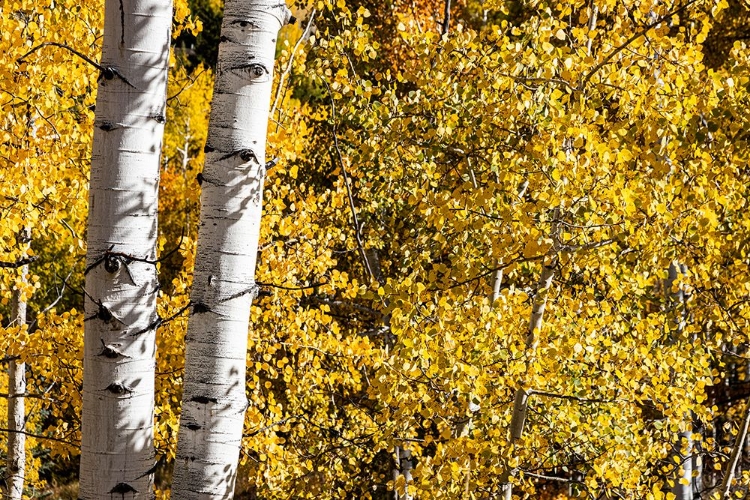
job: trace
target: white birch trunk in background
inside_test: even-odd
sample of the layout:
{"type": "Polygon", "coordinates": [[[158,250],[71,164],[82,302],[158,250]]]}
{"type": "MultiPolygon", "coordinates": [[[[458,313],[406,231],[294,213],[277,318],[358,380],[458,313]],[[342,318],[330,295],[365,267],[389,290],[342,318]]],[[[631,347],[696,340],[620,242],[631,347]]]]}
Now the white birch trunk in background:
{"type": "MultiPolygon", "coordinates": [[[[6,484],[7,490],[6,497],[11,500],[21,500],[23,494],[26,466],[25,443],[25,397],[26,390],[25,363],[12,359],[9,363],[8,404],[7,427],[9,431],[7,446],[6,484]]],[[[27,316],[27,306],[26,301],[22,300],[20,290],[15,290],[13,294],[11,313],[11,325],[22,326],[26,324],[27,316]]],[[[21,282],[25,284],[28,271],[28,264],[21,267],[21,282]]]]}
{"type": "MultiPolygon", "coordinates": [[[[547,303],[548,293],[554,278],[558,260],[557,253],[554,253],[549,262],[544,265],[537,285],[526,340],[526,348],[529,358],[527,362],[527,366],[531,364],[536,349],[537,335],[543,324],[543,319],[547,303]]],[[[512,444],[522,437],[525,422],[527,415],[529,392],[526,385],[529,381],[522,380],[520,385],[515,394],[513,409],[510,426],[510,440],[512,444]]],[[[503,478],[504,483],[503,490],[503,497],[507,500],[512,499],[512,485],[510,478],[512,471],[508,470],[503,478]]]]}
{"type": "MultiPolygon", "coordinates": [[[[675,496],[675,500],[693,500],[694,483],[693,472],[694,461],[692,456],[695,450],[691,430],[679,432],[673,453],[679,464],[674,479],[674,484],[671,491],[675,496]]],[[[687,313],[685,301],[685,292],[681,289],[673,293],[672,287],[679,275],[684,275],[687,271],[687,266],[672,261],[668,269],[668,276],[665,285],[668,307],[673,316],[671,330],[675,332],[678,338],[682,336],[687,319],[687,313]]],[[[685,418],[690,419],[690,414],[685,418]]]]}
{"type": "MultiPolygon", "coordinates": [[[[545,259],[539,279],[537,283],[525,344],[525,351],[527,355],[526,367],[528,371],[534,360],[538,341],[537,337],[542,327],[548,299],[548,294],[552,284],[559,261],[559,238],[560,230],[559,223],[555,221],[561,217],[562,210],[558,208],[553,211],[553,222],[551,235],[553,242],[553,247],[549,256],[545,259]]],[[[522,379],[516,392],[514,399],[513,411],[510,426],[510,439],[511,445],[522,437],[524,427],[528,411],[528,399],[531,394],[526,386],[530,381],[522,379]]],[[[503,489],[503,496],[505,500],[512,500],[512,483],[510,479],[513,472],[509,468],[500,479],[504,482],[503,489]]]]}
{"type": "Polygon", "coordinates": [[[412,473],[413,465],[411,458],[411,452],[407,449],[397,446],[395,449],[395,453],[398,463],[398,468],[393,471],[393,475],[394,483],[396,483],[401,475],[404,477],[404,493],[400,494],[397,486],[394,491],[394,500],[412,500],[413,497],[409,494],[408,489],[409,484],[413,481],[412,473]]]}
{"type": "Polygon", "coordinates": [[[153,430],[156,306],[158,287],[156,271],[157,205],[161,146],[165,119],[166,92],[172,9],[170,0],[106,0],[105,25],[101,65],[104,69],[100,78],[96,107],[90,182],[86,285],[82,441],[79,499],[99,499],[122,495],[128,498],[152,498],[154,457],[153,430]]]}
{"type": "Polygon", "coordinates": [[[277,34],[291,15],[284,3],[277,0],[226,0],[206,151],[206,164],[199,178],[202,185],[200,224],[191,301],[192,307],[186,338],[185,370],[181,417],[172,491],[172,499],[232,498],[233,494],[247,400],[245,390],[246,354],[250,305],[255,291],[254,279],[262,206],[263,183],[265,174],[265,147],[277,34]]]}

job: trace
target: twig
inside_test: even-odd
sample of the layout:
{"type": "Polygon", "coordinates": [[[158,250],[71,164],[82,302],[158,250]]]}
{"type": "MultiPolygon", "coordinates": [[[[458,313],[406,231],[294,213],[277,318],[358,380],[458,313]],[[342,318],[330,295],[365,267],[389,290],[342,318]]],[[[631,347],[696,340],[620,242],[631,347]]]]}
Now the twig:
{"type": "Polygon", "coordinates": [[[524,476],[542,480],[546,481],[565,482],[567,483],[572,482],[576,482],[576,483],[580,482],[573,479],[560,477],[556,476],[551,476],[522,471],[524,476]]]}
{"type": "Polygon", "coordinates": [[[199,73],[192,77],[188,78],[189,82],[182,87],[173,95],[168,97],[166,101],[170,101],[173,99],[177,98],[182,92],[195,83],[198,78],[207,70],[204,67],[199,73]]]}
{"type": "Polygon", "coordinates": [[[442,26],[442,35],[447,35],[449,31],[450,21],[450,16],[451,0],[445,0],[444,9],[444,14],[442,26]]]}
{"type": "Polygon", "coordinates": [[[621,45],[614,50],[609,54],[598,64],[584,76],[578,89],[583,89],[593,76],[595,74],[604,66],[608,64],[614,57],[636,40],[647,33],[652,28],[664,22],[668,19],[681,12],[697,1],[698,0],[691,0],[677,9],[661,17],[655,21],[647,25],[642,29],[633,35],[621,45]]]}
{"type": "Polygon", "coordinates": [[[742,425],[736,437],[734,445],[721,486],[721,494],[720,498],[727,499],[730,497],[730,489],[740,457],[750,425],[750,401],[748,401],[744,412],[742,425]]]}
{"type": "Polygon", "coordinates": [[[551,398],[562,399],[584,403],[616,403],[621,401],[619,400],[615,399],[589,398],[574,396],[543,391],[531,389],[527,391],[528,396],[534,395],[551,398]]]}
{"type": "Polygon", "coordinates": [[[359,251],[365,265],[365,267],[371,279],[376,278],[365,252],[361,236],[361,227],[357,215],[352,192],[349,176],[346,170],[342,154],[340,150],[336,128],[336,124],[335,105],[333,95],[327,80],[324,78],[322,79],[327,89],[330,97],[332,116],[332,130],[334,141],[334,145],[343,174],[355,231],[355,237],[357,241],[359,251]]]}
{"type": "Polygon", "coordinates": [[[32,256],[26,258],[20,259],[14,262],[0,261],[0,268],[18,268],[33,262],[37,260],[39,256],[32,256]]]}
{"type": "Polygon", "coordinates": [[[293,287],[264,282],[256,281],[256,284],[261,287],[265,287],[276,288],[286,290],[293,290],[291,291],[300,290],[313,289],[327,284],[327,282],[317,282],[310,285],[301,286],[293,287]]]}
{"type": "Polygon", "coordinates": [[[297,51],[302,42],[307,38],[317,11],[314,8],[311,13],[305,29],[297,41],[292,51],[286,67],[281,74],[277,85],[276,92],[269,116],[274,117],[283,88],[285,79],[291,71],[294,58],[297,51]]]}
{"type": "Polygon", "coordinates": [[[15,393],[11,394],[7,393],[0,393],[0,398],[5,399],[23,398],[36,399],[47,399],[50,401],[58,401],[51,398],[46,398],[46,393],[39,394],[35,393],[15,393]]]}
{"type": "Polygon", "coordinates": [[[188,302],[188,304],[181,308],[170,316],[166,318],[157,317],[157,319],[144,328],[132,334],[132,336],[137,336],[153,329],[156,329],[168,323],[182,315],[184,312],[194,305],[192,302],[188,302]]]}
{"type": "Polygon", "coordinates": [[[46,42],[32,48],[22,56],[17,59],[18,64],[25,62],[25,58],[34,52],[42,48],[49,46],[53,46],[65,49],[71,52],[91,65],[98,69],[103,77],[108,80],[117,77],[132,88],[138,90],[126,77],[121,74],[117,68],[110,66],[103,66],[80,52],[68,46],[68,45],[56,42],[46,42]]]}
{"type": "Polygon", "coordinates": [[[81,448],[73,442],[60,438],[50,437],[19,430],[15,430],[4,428],[0,428],[0,432],[25,434],[24,435],[38,439],[59,442],[67,444],[76,448],[81,448]]]}
{"type": "Polygon", "coordinates": [[[63,283],[62,288],[59,292],[57,298],[51,303],[36,315],[36,317],[32,323],[31,323],[28,328],[31,332],[36,325],[38,321],[38,317],[46,313],[59,303],[62,299],[64,295],[65,289],[67,285],[67,281],[70,277],[74,271],[71,270],[67,276],[63,279],[63,283]]]}

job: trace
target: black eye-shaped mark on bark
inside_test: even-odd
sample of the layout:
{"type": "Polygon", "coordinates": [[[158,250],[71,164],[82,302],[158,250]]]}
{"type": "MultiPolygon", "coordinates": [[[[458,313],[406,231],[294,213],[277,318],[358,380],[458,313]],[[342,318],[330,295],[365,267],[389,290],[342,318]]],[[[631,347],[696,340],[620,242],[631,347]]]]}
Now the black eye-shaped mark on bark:
{"type": "Polygon", "coordinates": [[[117,395],[130,394],[134,392],[131,388],[127,386],[120,382],[114,382],[108,386],[105,390],[117,395]]]}
{"type": "Polygon", "coordinates": [[[235,151],[221,157],[218,161],[222,161],[236,156],[240,157],[241,160],[245,162],[253,161],[253,159],[256,163],[260,163],[259,162],[256,155],[254,151],[250,149],[243,149],[235,151]]]}
{"type": "Polygon", "coordinates": [[[139,492],[129,484],[122,482],[124,483],[119,483],[112,488],[109,493],[112,494],[117,494],[124,495],[128,493],[132,493],[134,494],[139,492]]]}
{"type": "Polygon", "coordinates": [[[193,304],[193,314],[201,314],[206,313],[211,311],[208,305],[205,304],[201,302],[196,302],[198,303],[193,304]]]}
{"type": "Polygon", "coordinates": [[[93,302],[98,306],[97,312],[88,317],[84,318],[84,321],[87,321],[95,319],[99,319],[105,323],[109,323],[114,320],[124,325],[125,323],[114,315],[108,307],[103,303],[90,297],[93,302]]]}
{"type": "Polygon", "coordinates": [[[120,357],[128,357],[118,350],[118,347],[120,347],[120,344],[110,345],[105,344],[104,340],[100,339],[103,347],[101,353],[100,351],[99,356],[103,356],[110,359],[116,359],[120,357]]]}
{"type": "Polygon", "coordinates": [[[196,402],[200,404],[204,404],[213,403],[215,404],[219,401],[215,398],[204,396],[195,396],[190,399],[191,402],[196,402]]]}
{"type": "Polygon", "coordinates": [[[116,129],[120,127],[119,126],[111,122],[107,121],[103,121],[98,127],[102,130],[108,132],[116,129]]]}
{"type": "Polygon", "coordinates": [[[258,83],[267,81],[270,76],[270,72],[263,64],[256,62],[249,63],[231,67],[230,71],[236,75],[253,82],[258,83]]]}
{"type": "Polygon", "coordinates": [[[243,28],[245,28],[249,26],[256,29],[259,29],[260,27],[258,24],[252,21],[244,20],[235,20],[231,22],[231,25],[238,25],[243,28]]]}

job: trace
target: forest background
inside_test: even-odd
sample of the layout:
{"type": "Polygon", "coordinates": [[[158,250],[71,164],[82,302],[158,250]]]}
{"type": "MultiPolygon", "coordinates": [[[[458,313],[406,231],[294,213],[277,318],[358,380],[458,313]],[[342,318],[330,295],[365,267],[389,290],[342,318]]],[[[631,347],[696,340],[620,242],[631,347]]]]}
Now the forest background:
{"type": "MultiPolygon", "coordinates": [[[[268,171],[257,275],[260,292],[251,312],[246,419],[238,487],[239,498],[392,498],[394,488],[401,498],[495,498],[513,469],[516,494],[542,498],[673,498],[683,485],[705,498],[719,494],[750,395],[750,319],[748,118],[750,5],[743,0],[617,1],[431,0],[321,1],[293,5],[298,22],[281,30],[267,154],[279,162],[268,171]]],[[[102,2],[14,0],[0,6],[0,298],[2,363],[0,413],[7,413],[7,365],[26,362],[27,496],[75,499],[80,436],[85,228],[97,69],[82,57],[99,58],[103,9],[102,2]],[[10,320],[14,297],[30,304],[25,325],[10,320]]],[[[201,171],[222,5],[214,0],[176,2],[160,192],[160,316],[169,319],[157,332],[156,446],[158,498],[168,496],[180,409],[185,317],[194,259],[201,171]]],[[[743,442],[731,494],[744,499],[750,486],[750,446],[743,442]]]]}

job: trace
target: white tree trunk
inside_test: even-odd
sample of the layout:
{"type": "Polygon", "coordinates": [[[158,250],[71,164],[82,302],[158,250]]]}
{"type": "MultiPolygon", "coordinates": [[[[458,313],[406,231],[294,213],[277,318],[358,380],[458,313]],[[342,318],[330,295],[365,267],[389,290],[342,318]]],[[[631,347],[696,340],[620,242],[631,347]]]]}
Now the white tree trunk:
{"type": "Polygon", "coordinates": [[[394,482],[396,482],[400,476],[404,476],[404,493],[400,495],[398,488],[395,488],[394,495],[394,500],[412,500],[413,497],[409,494],[408,489],[409,484],[413,481],[412,475],[413,463],[411,459],[411,452],[407,449],[397,446],[395,449],[395,453],[398,463],[398,468],[393,471],[394,482]]]}
{"type": "MultiPolygon", "coordinates": [[[[24,486],[26,461],[25,448],[25,397],[26,390],[25,363],[12,359],[9,363],[8,404],[7,427],[9,431],[8,440],[6,477],[7,497],[12,500],[21,500],[24,486]]],[[[16,290],[13,294],[11,317],[12,324],[19,326],[26,324],[27,314],[27,306],[26,301],[22,299],[20,291],[16,290]]],[[[21,282],[25,283],[28,270],[28,265],[21,267],[21,282]]]]}
{"type": "Polygon", "coordinates": [[[719,499],[724,500],[731,498],[730,494],[733,481],[738,472],[737,468],[742,456],[742,445],[748,434],[748,430],[750,427],[750,401],[748,401],[745,408],[743,416],[733,448],[728,462],[727,463],[720,489],[719,499]]]}
{"type": "Polygon", "coordinates": [[[228,0],[225,4],[214,94],[206,149],[206,164],[199,178],[202,184],[201,219],[191,300],[192,308],[186,339],[185,370],[181,418],[171,498],[231,498],[233,494],[247,400],[245,392],[246,353],[250,305],[255,291],[254,277],[261,217],[266,135],[277,33],[291,15],[284,3],[277,0],[228,0]]]}
{"type": "MultiPolygon", "coordinates": [[[[544,265],[536,289],[526,340],[526,350],[531,358],[536,349],[537,335],[542,326],[547,303],[548,293],[554,278],[558,257],[555,252],[549,262],[544,265]]],[[[525,386],[526,381],[522,380],[520,386],[516,391],[510,426],[510,439],[512,443],[521,438],[527,415],[529,392],[525,386]]],[[[512,484],[509,480],[511,473],[509,469],[503,479],[505,483],[503,487],[503,497],[507,500],[512,499],[512,484]]],[[[531,362],[530,358],[527,365],[531,362]]]]}
{"type": "MultiPolygon", "coordinates": [[[[671,491],[675,496],[675,500],[693,500],[694,483],[693,472],[693,461],[694,446],[692,432],[688,430],[678,434],[678,438],[673,453],[679,465],[673,480],[674,484],[671,491]]],[[[687,266],[672,261],[668,269],[668,277],[665,283],[665,289],[669,312],[672,313],[671,330],[680,338],[683,334],[687,319],[686,300],[684,291],[681,289],[675,292],[672,291],[672,287],[679,275],[684,275],[687,271],[687,266]]],[[[691,416],[687,414],[686,419],[690,420],[691,416]]]]}
{"type": "Polygon", "coordinates": [[[170,0],[107,0],[105,7],[105,28],[95,120],[90,184],[86,285],[82,439],[79,499],[100,499],[122,494],[130,498],[153,498],[153,433],[155,335],[158,319],[155,307],[158,288],[156,272],[157,202],[161,145],[165,118],[166,92],[172,9],[170,0]]]}

